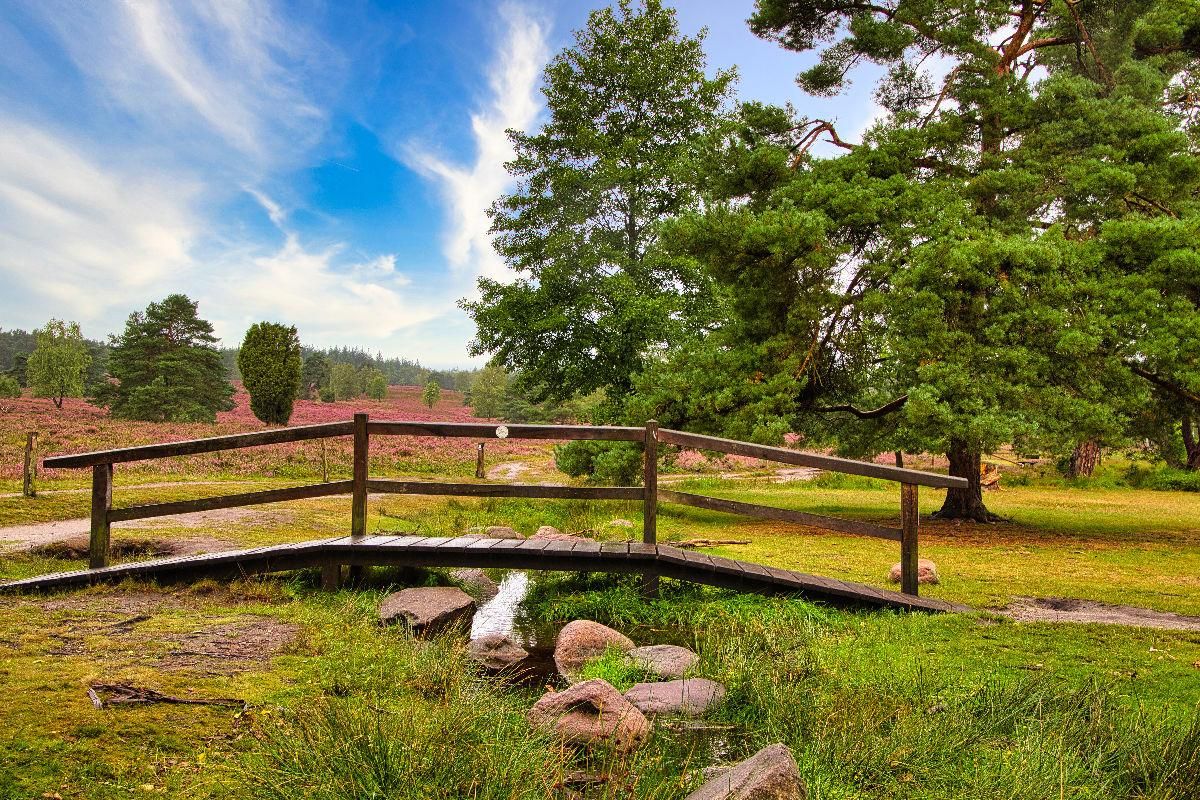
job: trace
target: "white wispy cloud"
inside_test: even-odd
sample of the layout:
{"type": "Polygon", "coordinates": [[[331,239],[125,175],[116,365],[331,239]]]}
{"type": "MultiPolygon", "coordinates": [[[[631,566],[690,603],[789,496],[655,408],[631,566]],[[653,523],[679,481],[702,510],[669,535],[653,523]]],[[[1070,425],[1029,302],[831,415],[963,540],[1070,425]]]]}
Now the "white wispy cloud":
{"type": "Polygon", "coordinates": [[[484,107],[471,115],[471,127],[476,147],[475,161],[468,165],[454,163],[419,142],[406,142],[399,147],[399,155],[405,164],[437,183],[446,206],[447,223],[444,251],[451,266],[460,272],[496,278],[506,277],[510,272],[492,246],[487,208],[512,184],[504,165],[514,154],[506,133],[507,129],[528,130],[537,122],[541,107],[537,89],[541,70],[548,58],[547,33],[545,24],[533,18],[523,6],[507,2],[500,7],[500,16],[507,28],[489,71],[491,95],[484,107]]]}
{"type": "Polygon", "coordinates": [[[189,249],[201,224],[190,207],[201,186],[179,176],[148,175],[105,166],[59,135],[11,120],[0,120],[0,269],[7,282],[52,299],[80,319],[93,319],[110,304],[121,302],[127,294],[157,284],[190,264],[189,249]]]}

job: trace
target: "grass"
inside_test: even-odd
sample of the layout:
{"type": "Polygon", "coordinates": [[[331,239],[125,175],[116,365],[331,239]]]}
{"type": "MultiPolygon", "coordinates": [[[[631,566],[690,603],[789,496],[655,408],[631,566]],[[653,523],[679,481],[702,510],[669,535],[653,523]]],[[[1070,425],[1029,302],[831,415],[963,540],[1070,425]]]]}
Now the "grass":
{"type": "MultiPolygon", "coordinates": [[[[649,744],[630,757],[575,752],[530,729],[523,717],[539,691],[485,680],[467,660],[463,640],[450,634],[422,642],[373,621],[384,584],[357,591],[319,593],[312,574],[223,586],[207,583],[168,593],[138,585],[0,602],[0,683],[7,699],[0,745],[0,796],[236,798],[565,798],[564,784],[573,772],[602,772],[610,777],[591,796],[609,798],[680,798],[698,784],[697,768],[709,762],[711,746],[662,723],[649,744]],[[219,624],[265,618],[298,626],[299,634],[276,655],[227,674],[209,674],[204,667],[165,669],[171,637],[219,624]],[[244,698],[248,709],[154,705],[93,709],[83,689],[93,681],[126,681],[180,696],[244,698]],[[115,633],[111,623],[125,617],[120,598],[131,596],[163,600],[130,628],[115,633]]],[[[978,798],[1194,798],[1200,782],[1200,635],[1164,631],[1015,623],[978,615],[941,616],[847,613],[791,600],[748,597],[666,581],[661,600],[641,600],[633,580],[564,576],[539,583],[528,612],[546,619],[588,617],[624,628],[640,643],[681,640],[701,652],[698,674],[724,682],[730,693],[712,721],[730,732],[720,748],[735,758],[776,740],[789,744],[813,797],[978,798]]],[[[587,668],[622,687],[644,676],[613,654],[587,668]]]]}

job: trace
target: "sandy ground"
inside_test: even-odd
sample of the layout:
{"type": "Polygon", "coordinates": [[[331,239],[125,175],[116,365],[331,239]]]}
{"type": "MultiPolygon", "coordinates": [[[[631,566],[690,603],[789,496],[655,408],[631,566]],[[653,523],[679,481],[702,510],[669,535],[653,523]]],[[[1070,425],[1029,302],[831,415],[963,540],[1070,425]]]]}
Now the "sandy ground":
{"type": "MultiPolygon", "coordinates": [[[[285,522],[290,516],[289,512],[255,510],[240,508],[232,508],[177,515],[171,517],[123,522],[113,525],[114,531],[162,527],[166,518],[170,527],[213,528],[230,524],[255,525],[285,522]]],[[[69,520],[46,522],[0,528],[0,550],[29,549],[56,543],[88,538],[90,522],[86,517],[69,520]]],[[[229,549],[233,547],[232,543],[206,536],[200,536],[178,542],[193,541],[198,547],[192,552],[212,552],[214,543],[224,545],[215,549],[229,549]]]]}
{"type": "Polygon", "coordinates": [[[1200,617],[1188,616],[1123,605],[1113,605],[1092,601],[1067,598],[1020,598],[997,612],[1019,621],[1044,622],[1098,623],[1177,630],[1200,631],[1200,617]]]}
{"type": "Polygon", "coordinates": [[[514,480],[519,477],[522,473],[530,469],[530,465],[520,462],[506,462],[490,467],[486,473],[488,479],[497,480],[514,480]]]}

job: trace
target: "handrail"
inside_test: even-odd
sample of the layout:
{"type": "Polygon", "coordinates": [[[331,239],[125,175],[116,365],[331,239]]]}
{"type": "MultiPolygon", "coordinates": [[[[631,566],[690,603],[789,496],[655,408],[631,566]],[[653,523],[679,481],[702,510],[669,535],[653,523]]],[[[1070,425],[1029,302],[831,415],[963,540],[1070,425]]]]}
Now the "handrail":
{"type": "Polygon", "coordinates": [[[903,483],[941,488],[968,488],[968,481],[964,478],[838,457],[807,453],[800,451],[777,447],[761,445],[668,429],[659,429],[660,442],[699,449],[713,450],[730,454],[752,457],[799,466],[813,467],[835,472],[885,479],[903,483]]]}
{"type": "Polygon", "coordinates": [[[147,445],[51,457],[42,460],[44,468],[78,468],[117,463],[205,453],[256,446],[353,435],[353,422],[338,422],[280,428],[263,431],[147,445]]]}
{"type": "MultiPolygon", "coordinates": [[[[501,425],[428,421],[373,421],[360,412],[352,421],[280,428],[271,430],[44,458],[45,468],[93,468],[89,567],[108,566],[110,526],[113,522],[272,502],[350,493],[352,538],[366,534],[367,492],[486,497],[521,497],[643,501],[643,542],[652,545],[656,543],[656,520],[659,501],[800,524],[897,541],[901,544],[902,592],[917,595],[917,487],[966,488],[969,482],[963,478],[659,428],[652,419],[644,427],[572,425],[501,425]],[[370,479],[368,472],[369,438],[371,434],[492,439],[591,440],[641,442],[645,479],[641,487],[592,487],[370,479]],[[901,482],[901,528],[894,528],[761,505],[658,489],[657,458],[659,443],[698,448],[845,473],[901,482]],[[353,476],[350,480],[116,509],[112,507],[113,464],[340,436],[353,436],[353,476]]],[[[331,585],[340,580],[340,567],[333,578],[327,570],[322,580],[331,585]]],[[[645,587],[653,590],[657,578],[647,575],[645,587]]]]}

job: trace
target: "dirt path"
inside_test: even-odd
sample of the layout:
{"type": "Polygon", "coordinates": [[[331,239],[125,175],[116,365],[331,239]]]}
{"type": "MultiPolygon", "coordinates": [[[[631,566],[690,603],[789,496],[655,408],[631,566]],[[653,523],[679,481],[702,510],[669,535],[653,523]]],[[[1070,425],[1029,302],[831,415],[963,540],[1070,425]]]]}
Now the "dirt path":
{"type": "Polygon", "coordinates": [[[1177,630],[1200,631],[1200,617],[1188,616],[1131,606],[1106,604],[1094,601],[1066,598],[1019,598],[996,612],[1019,621],[1040,622],[1094,623],[1177,630]]]}
{"type": "MultiPolygon", "coordinates": [[[[86,518],[70,519],[0,528],[0,550],[28,549],[55,543],[88,538],[91,522],[86,518]]],[[[168,524],[174,527],[203,528],[216,528],[230,524],[255,525],[285,522],[292,516],[288,511],[267,511],[237,508],[230,508],[170,516],[168,524]]],[[[117,530],[161,527],[164,523],[158,518],[118,523],[114,525],[117,530]]],[[[196,552],[210,552],[212,543],[222,541],[206,536],[197,536],[194,541],[207,549],[196,552]]],[[[231,547],[233,543],[223,542],[231,547]]]]}
{"type": "Polygon", "coordinates": [[[494,466],[488,469],[486,474],[488,479],[501,480],[514,480],[522,474],[530,469],[530,465],[522,462],[505,462],[494,466]]]}

